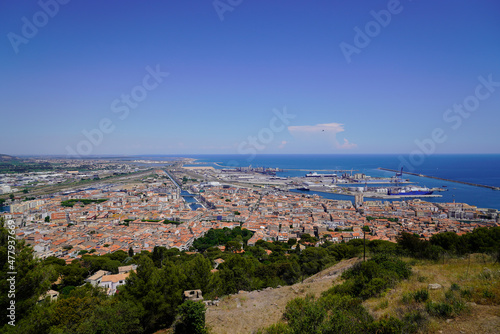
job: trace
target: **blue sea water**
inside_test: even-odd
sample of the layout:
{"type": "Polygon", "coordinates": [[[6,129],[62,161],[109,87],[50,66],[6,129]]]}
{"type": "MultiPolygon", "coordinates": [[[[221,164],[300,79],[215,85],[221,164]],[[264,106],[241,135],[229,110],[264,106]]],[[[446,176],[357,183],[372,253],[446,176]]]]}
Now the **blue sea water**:
{"type": "MultiPolygon", "coordinates": [[[[253,157],[246,155],[186,155],[186,156],[215,167],[228,166],[278,167],[284,170],[276,175],[281,176],[304,176],[308,171],[299,171],[298,169],[315,171],[340,169],[345,170],[353,169],[371,176],[386,177],[394,176],[393,172],[379,170],[378,167],[398,170],[403,166],[406,171],[453,180],[500,187],[500,155],[428,155],[419,166],[411,166],[402,164],[401,155],[372,155],[364,154],[362,155],[257,155],[253,157]]],[[[444,196],[439,198],[426,198],[425,201],[438,202],[460,202],[484,208],[492,208],[500,210],[500,191],[422,177],[405,174],[404,178],[418,185],[431,188],[447,186],[448,191],[436,193],[444,196]]],[[[318,193],[327,198],[352,200],[352,197],[332,194],[318,193]]],[[[148,157],[158,159],[165,156],[148,157]]]]}

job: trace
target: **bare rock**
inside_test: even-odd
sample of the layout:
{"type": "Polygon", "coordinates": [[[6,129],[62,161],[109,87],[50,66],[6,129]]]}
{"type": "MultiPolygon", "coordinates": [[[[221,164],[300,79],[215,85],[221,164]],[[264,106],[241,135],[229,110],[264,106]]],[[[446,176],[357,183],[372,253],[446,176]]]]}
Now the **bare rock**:
{"type": "Polygon", "coordinates": [[[432,284],[428,284],[428,289],[431,290],[442,289],[442,285],[438,284],[439,283],[436,283],[432,284]]]}

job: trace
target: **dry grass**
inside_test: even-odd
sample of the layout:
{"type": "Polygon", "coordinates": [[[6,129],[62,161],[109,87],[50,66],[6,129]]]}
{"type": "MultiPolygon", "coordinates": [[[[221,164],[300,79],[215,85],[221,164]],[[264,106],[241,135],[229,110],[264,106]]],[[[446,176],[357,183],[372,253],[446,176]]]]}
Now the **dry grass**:
{"type": "Polygon", "coordinates": [[[413,266],[413,274],[409,279],[398,284],[396,288],[387,292],[381,297],[368,299],[364,302],[365,306],[376,319],[385,315],[400,316],[412,310],[420,310],[425,313],[425,303],[418,303],[413,300],[408,303],[408,296],[404,302],[402,297],[421,289],[427,289],[429,283],[437,283],[443,286],[443,289],[429,290],[429,300],[440,302],[446,302],[445,293],[450,291],[452,284],[455,290],[453,294],[467,303],[467,308],[454,318],[439,318],[431,317],[427,327],[421,332],[452,333],[500,333],[500,264],[496,263],[489,257],[481,254],[462,259],[447,259],[443,262],[437,263],[426,261],[416,261],[413,266]]]}
{"type": "Polygon", "coordinates": [[[281,319],[283,313],[287,302],[296,297],[304,297],[308,294],[312,294],[318,297],[320,293],[330,288],[332,284],[340,279],[340,274],[359,260],[357,258],[343,261],[299,283],[292,286],[287,286],[275,289],[268,289],[261,291],[243,292],[222,298],[220,302],[219,306],[209,306],[206,313],[206,322],[212,333],[223,334],[250,333],[254,333],[260,328],[266,327],[277,322],[281,319]]]}

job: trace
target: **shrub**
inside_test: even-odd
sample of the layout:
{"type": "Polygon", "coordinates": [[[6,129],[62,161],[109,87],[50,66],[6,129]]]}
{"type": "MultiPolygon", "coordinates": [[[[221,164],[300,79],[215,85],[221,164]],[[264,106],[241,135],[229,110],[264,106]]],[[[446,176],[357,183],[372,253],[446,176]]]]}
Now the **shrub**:
{"type": "Polygon", "coordinates": [[[413,296],[411,292],[405,292],[407,293],[403,293],[402,300],[403,303],[405,304],[409,304],[413,300],[413,296]]]}
{"type": "Polygon", "coordinates": [[[385,309],[387,308],[389,304],[387,299],[385,299],[379,303],[377,307],[377,309],[385,309]]]}
{"type": "Polygon", "coordinates": [[[443,317],[450,317],[453,313],[453,308],[450,304],[446,303],[441,303],[429,301],[426,305],[426,309],[429,314],[434,316],[443,317]]]}
{"type": "Polygon", "coordinates": [[[418,276],[417,281],[418,279],[418,282],[422,283],[427,281],[427,277],[423,276],[418,276]]]}
{"type": "Polygon", "coordinates": [[[404,322],[403,321],[391,316],[390,317],[384,316],[386,317],[383,317],[377,321],[373,322],[370,327],[370,331],[374,333],[402,333],[405,326],[404,322]]]}
{"type": "Polygon", "coordinates": [[[418,302],[423,302],[427,301],[429,297],[429,293],[427,289],[424,288],[424,289],[417,290],[413,295],[415,301],[418,302]]]}
{"type": "Polygon", "coordinates": [[[286,323],[276,323],[266,328],[262,331],[258,331],[257,334],[280,334],[291,333],[291,331],[286,323]]]}
{"type": "Polygon", "coordinates": [[[201,302],[186,301],[178,307],[178,317],[177,322],[175,325],[175,334],[206,334],[207,330],[205,326],[205,305],[201,302]]]}
{"type": "Polygon", "coordinates": [[[465,288],[465,289],[460,290],[461,297],[468,299],[472,297],[472,292],[469,288],[465,288]]]}
{"type": "Polygon", "coordinates": [[[487,289],[483,291],[483,297],[489,299],[493,299],[495,296],[492,292],[487,289]]]}
{"type": "Polygon", "coordinates": [[[403,321],[404,325],[402,333],[411,333],[416,332],[419,330],[424,331],[425,328],[428,320],[426,315],[419,310],[415,310],[408,313],[403,317],[403,321]]]}
{"type": "Polygon", "coordinates": [[[305,298],[295,298],[288,303],[283,317],[288,321],[288,326],[292,331],[297,333],[310,331],[311,332],[315,332],[320,326],[326,316],[326,310],[317,303],[312,295],[309,295],[305,298]]]}
{"type": "Polygon", "coordinates": [[[454,290],[453,292],[453,290],[449,290],[445,292],[445,298],[448,300],[455,300],[454,290]]]}
{"type": "Polygon", "coordinates": [[[429,314],[434,316],[443,317],[447,317],[454,316],[459,314],[466,309],[466,304],[461,300],[454,299],[444,302],[435,302],[429,301],[426,305],[426,309],[429,314]]]}
{"type": "Polygon", "coordinates": [[[377,295],[386,288],[388,284],[387,280],[380,278],[373,278],[369,283],[365,285],[359,294],[361,298],[366,299],[377,295]]]}

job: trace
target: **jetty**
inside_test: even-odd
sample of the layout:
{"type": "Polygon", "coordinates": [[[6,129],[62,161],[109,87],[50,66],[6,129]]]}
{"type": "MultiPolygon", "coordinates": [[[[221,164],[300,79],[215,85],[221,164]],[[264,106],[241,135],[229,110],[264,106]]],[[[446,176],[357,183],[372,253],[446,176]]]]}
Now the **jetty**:
{"type": "MultiPolygon", "coordinates": [[[[490,189],[495,190],[500,190],[500,187],[486,185],[473,183],[469,182],[454,180],[431,176],[415,173],[412,172],[402,171],[403,174],[406,174],[421,177],[429,178],[434,179],[451,182],[468,185],[477,187],[481,187],[490,189]]],[[[379,170],[390,171],[390,172],[401,173],[400,171],[386,168],[378,167],[379,170]]]]}

